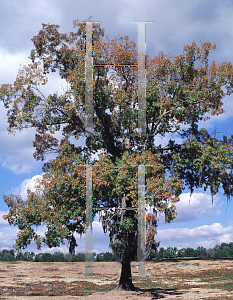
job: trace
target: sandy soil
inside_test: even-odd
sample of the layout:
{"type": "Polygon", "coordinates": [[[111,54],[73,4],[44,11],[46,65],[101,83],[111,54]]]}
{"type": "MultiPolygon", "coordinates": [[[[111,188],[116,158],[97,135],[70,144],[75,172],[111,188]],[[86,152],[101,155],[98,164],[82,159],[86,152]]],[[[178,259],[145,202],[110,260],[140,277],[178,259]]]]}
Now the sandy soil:
{"type": "MultiPolygon", "coordinates": [[[[163,262],[146,262],[146,276],[157,284],[158,288],[162,283],[171,284],[181,282],[182,284],[194,286],[198,283],[199,287],[194,287],[188,290],[186,289],[174,290],[152,290],[146,289],[136,292],[122,291],[114,288],[114,283],[117,287],[121,269],[121,264],[114,262],[93,262],[93,278],[85,278],[85,263],[77,262],[64,263],[54,262],[49,263],[31,262],[18,262],[10,264],[4,262],[0,262],[0,299],[43,300],[51,299],[58,300],[65,299],[69,300],[74,299],[93,299],[97,300],[138,299],[148,300],[157,299],[198,299],[215,298],[222,299],[222,297],[228,297],[233,300],[233,292],[229,292],[221,289],[211,289],[205,288],[206,282],[202,282],[199,278],[187,280],[175,278],[171,274],[178,271],[181,274],[195,274],[203,270],[216,270],[219,268],[226,268],[233,271],[233,260],[223,260],[209,261],[191,260],[193,261],[163,262]],[[113,284],[113,289],[108,292],[94,292],[90,295],[82,296],[53,296],[53,290],[74,290],[76,285],[81,281],[88,281],[99,286],[106,284],[113,284]],[[40,296],[41,290],[46,291],[47,296],[40,296]]],[[[133,277],[137,277],[137,262],[132,262],[132,273],[133,277]]],[[[137,280],[133,282],[137,287],[137,280]]]]}

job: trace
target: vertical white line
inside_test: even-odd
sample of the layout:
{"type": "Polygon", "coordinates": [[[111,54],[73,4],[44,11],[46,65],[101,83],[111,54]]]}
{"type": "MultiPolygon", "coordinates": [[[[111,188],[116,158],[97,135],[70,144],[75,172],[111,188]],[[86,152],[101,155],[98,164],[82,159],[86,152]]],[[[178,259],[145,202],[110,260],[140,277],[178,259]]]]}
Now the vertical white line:
{"type": "MultiPolygon", "coordinates": [[[[145,62],[146,56],[145,57],[146,47],[146,25],[147,21],[143,22],[129,22],[132,23],[138,23],[138,131],[141,136],[146,135],[146,60],[145,62]]],[[[145,165],[139,165],[138,168],[138,247],[137,251],[138,263],[138,277],[146,277],[146,269],[145,236],[145,228],[146,224],[145,215],[145,165]]]]}
{"type": "Polygon", "coordinates": [[[138,127],[139,135],[144,136],[146,135],[146,64],[145,60],[146,58],[145,54],[146,50],[146,23],[153,23],[153,21],[136,21],[134,22],[129,22],[132,23],[137,23],[138,25],[138,127]]]}
{"type": "Polygon", "coordinates": [[[146,82],[145,61],[145,30],[146,24],[140,22],[139,24],[138,22],[138,122],[139,134],[142,135],[146,135],[146,82]]]}
{"type": "Polygon", "coordinates": [[[86,79],[85,92],[85,131],[89,132],[93,134],[93,67],[92,46],[92,22],[87,22],[86,25],[86,48],[85,69],[85,75],[86,79]]]}
{"type": "Polygon", "coordinates": [[[146,275],[146,265],[145,244],[145,194],[145,166],[143,165],[139,165],[138,168],[138,247],[137,251],[138,263],[138,276],[141,277],[145,277],[146,275]]]}
{"type": "Polygon", "coordinates": [[[85,247],[85,276],[93,276],[93,245],[92,224],[92,165],[87,165],[86,168],[86,222],[85,226],[86,230],[85,247]]]}

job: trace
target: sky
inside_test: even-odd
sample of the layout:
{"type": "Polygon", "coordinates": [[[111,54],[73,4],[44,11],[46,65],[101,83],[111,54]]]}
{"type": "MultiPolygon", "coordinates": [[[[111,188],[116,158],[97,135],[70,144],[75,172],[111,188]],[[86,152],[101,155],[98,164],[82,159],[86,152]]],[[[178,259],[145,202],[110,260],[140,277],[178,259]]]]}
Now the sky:
{"type": "MultiPolygon", "coordinates": [[[[0,2],[0,84],[7,83],[13,83],[20,67],[29,63],[28,57],[33,46],[31,38],[36,35],[42,27],[42,23],[47,23],[60,25],[60,31],[65,33],[73,30],[73,21],[77,19],[81,21],[92,15],[94,21],[101,21],[106,33],[112,38],[126,35],[137,43],[137,25],[129,22],[136,21],[154,21],[146,26],[146,52],[151,57],[156,56],[161,51],[177,55],[182,53],[185,45],[195,42],[200,45],[200,41],[209,41],[217,46],[217,50],[210,55],[210,61],[215,60],[217,64],[226,61],[233,62],[233,54],[232,50],[233,40],[233,0],[227,0],[168,0],[88,0],[84,1],[78,0],[9,0],[0,2]]],[[[183,192],[177,205],[177,218],[170,223],[165,224],[164,216],[159,216],[157,232],[155,239],[162,247],[175,246],[179,248],[203,246],[208,249],[217,244],[233,242],[232,202],[228,202],[222,191],[215,195],[212,206],[210,190],[196,189],[191,197],[187,189],[183,192]]],[[[6,110],[0,101],[0,237],[0,250],[12,248],[19,228],[9,225],[7,220],[2,219],[2,215],[8,213],[8,207],[1,196],[13,193],[22,195],[23,199],[26,199],[26,188],[33,188],[35,179],[42,174],[42,162],[36,161],[33,157],[34,149],[32,143],[34,139],[35,130],[30,128],[14,135],[8,134],[6,110]]],[[[206,122],[200,122],[199,127],[205,127],[211,134],[215,130],[223,134],[233,134],[232,124],[233,118],[233,96],[227,96],[224,100],[224,114],[213,117],[206,122]]],[[[97,218],[93,223],[93,248],[97,253],[109,251],[109,237],[103,233],[102,227],[97,218]]],[[[38,253],[58,251],[68,253],[67,243],[58,247],[49,249],[45,244],[40,251],[36,249],[36,245],[33,241],[24,251],[32,251],[38,253]]],[[[49,78],[51,82],[46,89],[47,93],[59,92],[66,84],[54,75],[49,78]]],[[[85,251],[85,234],[81,238],[77,235],[77,242],[76,253],[85,251]]],[[[36,232],[43,234],[47,228],[40,226],[36,232]]],[[[169,137],[165,136],[164,144],[169,137]]]]}

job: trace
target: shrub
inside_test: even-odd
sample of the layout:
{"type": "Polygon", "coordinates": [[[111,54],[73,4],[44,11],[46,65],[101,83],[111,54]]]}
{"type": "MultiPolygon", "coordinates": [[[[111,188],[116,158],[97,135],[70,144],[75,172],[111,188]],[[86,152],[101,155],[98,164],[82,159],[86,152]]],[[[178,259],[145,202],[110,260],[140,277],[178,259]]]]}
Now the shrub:
{"type": "Polygon", "coordinates": [[[118,260],[115,254],[110,252],[105,252],[107,253],[101,253],[97,254],[96,259],[96,261],[104,261],[102,262],[106,261],[104,262],[113,261],[118,261],[118,260]]]}
{"type": "Polygon", "coordinates": [[[38,262],[54,262],[54,258],[52,254],[48,253],[40,253],[35,256],[35,261],[38,262]]]}
{"type": "Polygon", "coordinates": [[[71,262],[72,260],[72,255],[68,253],[64,255],[64,260],[67,262],[71,262]]]}
{"type": "Polygon", "coordinates": [[[25,261],[33,261],[34,259],[35,253],[33,252],[29,252],[27,251],[20,256],[20,260],[25,261]]]}
{"type": "Polygon", "coordinates": [[[78,253],[78,254],[72,257],[71,261],[74,262],[84,262],[85,260],[85,253],[78,253]]]}
{"type": "Polygon", "coordinates": [[[12,250],[3,249],[0,253],[0,260],[5,261],[13,261],[14,259],[14,252],[13,248],[12,250]]]}
{"type": "Polygon", "coordinates": [[[40,254],[36,254],[34,261],[37,262],[42,262],[43,261],[42,258],[42,253],[38,253],[40,254]]]}
{"type": "Polygon", "coordinates": [[[55,252],[53,255],[54,261],[57,262],[64,262],[65,261],[64,254],[61,252],[55,252]]]}

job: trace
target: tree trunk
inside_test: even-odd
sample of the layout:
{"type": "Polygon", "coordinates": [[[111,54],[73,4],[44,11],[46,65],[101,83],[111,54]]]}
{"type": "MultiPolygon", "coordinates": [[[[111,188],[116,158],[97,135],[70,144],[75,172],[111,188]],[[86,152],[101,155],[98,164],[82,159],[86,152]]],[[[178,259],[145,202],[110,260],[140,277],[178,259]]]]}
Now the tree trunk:
{"type": "Polygon", "coordinates": [[[118,289],[129,290],[137,290],[137,289],[134,285],[132,281],[131,268],[131,263],[129,262],[122,262],[121,265],[122,263],[121,275],[118,287],[118,289]]]}
{"type": "Polygon", "coordinates": [[[72,236],[70,242],[69,251],[69,255],[70,253],[73,257],[75,254],[75,247],[78,246],[76,242],[76,240],[72,234],[72,236]]]}

